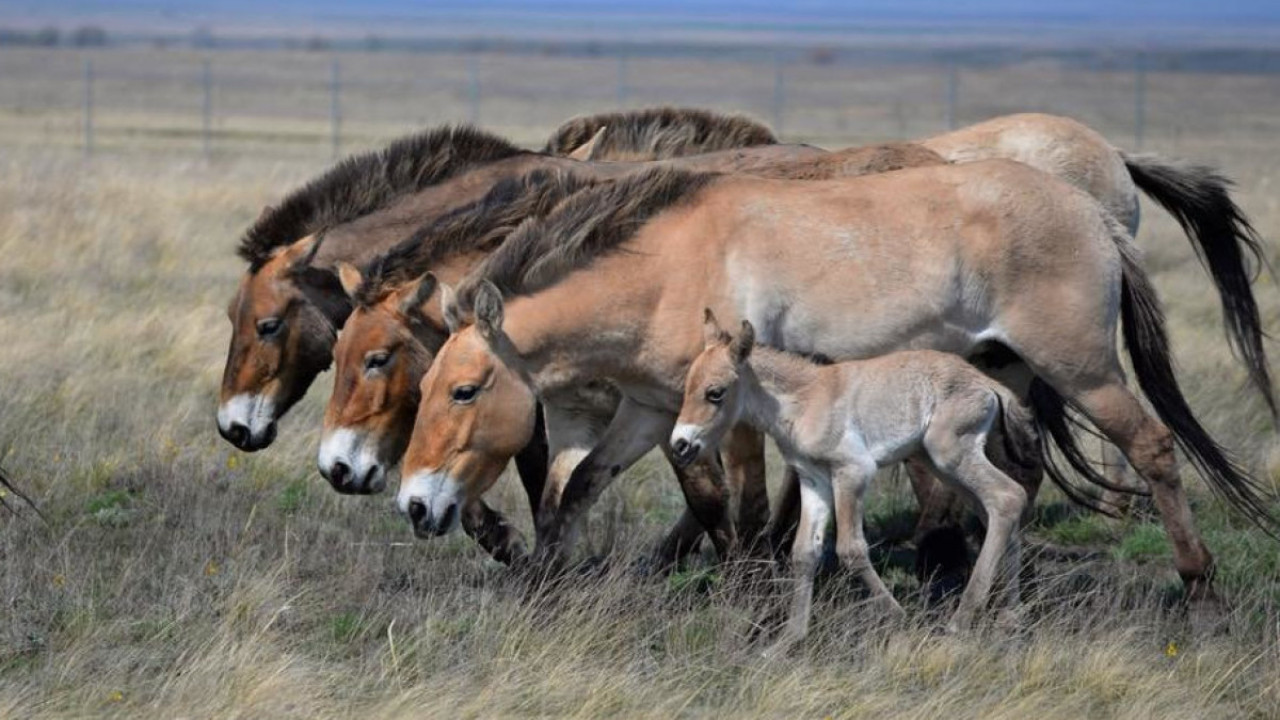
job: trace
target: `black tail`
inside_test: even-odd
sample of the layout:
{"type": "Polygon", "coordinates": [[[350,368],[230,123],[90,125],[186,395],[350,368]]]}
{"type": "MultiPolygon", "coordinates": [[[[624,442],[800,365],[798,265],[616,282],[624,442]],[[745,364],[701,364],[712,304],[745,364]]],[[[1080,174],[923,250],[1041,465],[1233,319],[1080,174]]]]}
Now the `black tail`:
{"type": "Polygon", "coordinates": [[[1261,391],[1274,417],[1278,410],[1263,342],[1265,336],[1250,283],[1258,268],[1269,265],[1259,238],[1246,216],[1230,197],[1231,181],[1210,167],[1164,159],[1154,155],[1131,155],[1121,152],[1134,184],[1173,216],[1187,234],[1203,264],[1207,267],[1221,300],[1228,339],[1233,349],[1246,365],[1252,381],[1261,391]]]}
{"type": "Polygon", "coordinates": [[[1092,484],[1118,492],[1136,494],[1135,490],[1118,486],[1096,471],[1078,443],[1076,435],[1072,431],[1072,426],[1080,426],[1070,417],[1067,405],[1061,395],[1041,379],[1034,378],[1030,386],[1028,399],[1034,411],[1034,416],[1039,432],[1040,456],[1046,473],[1054,484],[1058,486],[1069,500],[1096,512],[1113,517],[1118,517],[1118,510],[1089,490],[1076,485],[1052,451],[1055,446],[1068,467],[1092,484]]]}
{"type": "MultiPolygon", "coordinates": [[[[1214,492],[1270,534],[1275,534],[1280,525],[1270,512],[1259,483],[1227,454],[1198,422],[1181,391],[1174,372],[1163,313],[1154,289],[1142,268],[1131,241],[1116,238],[1122,264],[1121,308],[1123,336],[1139,385],[1160,418],[1171,430],[1178,444],[1214,492]]],[[[1124,235],[1117,223],[1114,232],[1124,235]]]]}

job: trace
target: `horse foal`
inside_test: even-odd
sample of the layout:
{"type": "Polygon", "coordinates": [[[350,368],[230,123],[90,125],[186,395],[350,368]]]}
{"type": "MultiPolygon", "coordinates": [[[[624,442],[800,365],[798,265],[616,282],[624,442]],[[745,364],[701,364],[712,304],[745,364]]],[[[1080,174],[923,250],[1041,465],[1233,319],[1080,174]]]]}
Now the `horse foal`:
{"type": "Polygon", "coordinates": [[[967,628],[986,606],[1002,559],[1005,564],[1005,600],[1017,602],[1021,517],[1027,506],[1026,491],[987,457],[987,438],[992,432],[1006,440],[992,454],[1024,465],[1038,456],[1038,442],[1029,412],[1008,390],[955,355],[932,351],[903,351],[865,360],[819,365],[793,354],[762,346],[754,351],[754,329],[746,320],[736,338],[723,331],[709,308],[704,321],[705,349],[689,369],[681,411],[670,442],[677,461],[688,462],[714,447],[733,425],[742,420],[773,436],[787,462],[800,471],[802,516],[792,556],[797,580],[786,628],[768,654],[778,654],[806,635],[811,605],[813,577],[834,515],[837,555],[847,570],[858,573],[875,600],[897,615],[903,612],[870,563],[863,527],[862,496],[878,468],[915,456],[977,503],[988,529],[974,572],[948,625],[950,632],[967,628]]]}

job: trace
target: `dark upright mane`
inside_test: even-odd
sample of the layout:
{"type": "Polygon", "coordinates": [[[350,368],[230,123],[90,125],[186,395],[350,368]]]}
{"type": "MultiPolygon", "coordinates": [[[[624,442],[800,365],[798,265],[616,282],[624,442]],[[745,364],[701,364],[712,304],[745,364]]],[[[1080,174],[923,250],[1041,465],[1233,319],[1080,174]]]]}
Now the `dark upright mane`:
{"type": "Polygon", "coordinates": [[[664,211],[688,201],[719,175],[666,168],[657,168],[599,184],[568,197],[544,218],[525,220],[504,243],[467,277],[458,290],[459,301],[465,307],[470,306],[470,297],[477,283],[484,279],[492,281],[504,295],[531,294],[552,285],[565,275],[617,249],[630,239],[649,221],[664,211]]]}
{"type": "Polygon", "coordinates": [[[364,307],[375,305],[397,288],[420,277],[443,259],[466,252],[489,252],[495,249],[526,219],[543,217],[565,198],[598,182],[569,172],[539,169],[514,178],[504,178],[482,198],[423,226],[385,253],[369,261],[362,269],[362,282],[355,294],[355,303],[364,307]]]}
{"type": "Polygon", "coordinates": [[[595,159],[657,160],[738,148],[774,144],[778,142],[771,130],[759,122],[741,115],[726,115],[699,109],[661,107],[625,112],[604,113],[571,119],[556,130],[547,142],[543,152],[563,156],[587,143],[601,127],[608,127],[596,149],[595,159]]]}
{"type": "Polygon", "coordinates": [[[382,149],[348,157],[326,172],[293,192],[275,207],[267,209],[245,234],[238,249],[239,255],[250,264],[252,272],[256,272],[270,257],[274,250],[317,232],[351,221],[380,209],[396,198],[442,182],[478,165],[514,156],[524,152],[504,139],[469,126],[446,126],[399,139],[382,149]]]}

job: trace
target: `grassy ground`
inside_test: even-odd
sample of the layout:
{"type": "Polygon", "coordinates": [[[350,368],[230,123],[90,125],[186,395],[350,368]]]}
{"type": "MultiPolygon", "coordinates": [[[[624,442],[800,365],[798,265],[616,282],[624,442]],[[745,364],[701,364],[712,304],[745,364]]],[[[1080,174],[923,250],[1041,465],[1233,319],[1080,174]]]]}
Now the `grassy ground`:
{"type": "MultiPolygon", "coordinates": [[[[606,570],[553,587],[529,587],[486,559],[463,537],[418,543],[391,510],[389,498],[339,498],[313,471],[313,453],[328,377],[283,424],[277,446],[256,456],[237,455],[215,435],[212,412],[228,329],[222,312],[242,268],[231,252],[234,241],[263,204],[322,167],[315,159],[188,159],[183,155],[106,153],[87,164],[71,151],[6,145],[0,159],[0,459],[48,517],[0,515],[0,717],[180,717],[738,715],[820,717],[1280,717],[1280,544],[1243,525],[1188,476],[1201,525],[1220,562],[1219,585],[1233,603],[1227,635],[1195,637],[1174,603],[1179,588],[1162,530],[1142,518],[1116,523],[1073,513],[1048,493],[1031,537],[1044,551],[1025,629],[985,628],[963,637],[936,636],[937,615],[921,605],[902,538],[913,505],[904,486],[886,481],[877,488],[870,529],[882,540],[881,566],[914,618],[906,627],[878,628],[841,579],[826,584],[812,641],[795,657],[771,663],[759,660],[753,630],[770,605],[771,587],[742,573],[698,566],[669,578],[638,578],[628,568],[681,510],[668,471],[647,461],[616,483],[593,520],[591,552],[612,551],[606,570]]],[[[1275,433],[1224,344],[1211,289],[1173,224],[1148,205],[1141,241],[1169,309],[1184,384],[1198,413],[1258,473],[1277,478],[1275,433]]],[[[1253,114],[1215,114],[1203,122],[1225,126],[1222,134],[1152,136],[1152,147],[1219,163],[1240,182],[1239,199],[1268,239],[1280,237],[1275,149],[1255,122],[1253,114]]],[[[1280,292],[1267,278],[1257,288],[1268,327],[1280,323],[1280,292]]],[[[507,480],[494,500],[528,526],[517,488],[507,480]]]]}

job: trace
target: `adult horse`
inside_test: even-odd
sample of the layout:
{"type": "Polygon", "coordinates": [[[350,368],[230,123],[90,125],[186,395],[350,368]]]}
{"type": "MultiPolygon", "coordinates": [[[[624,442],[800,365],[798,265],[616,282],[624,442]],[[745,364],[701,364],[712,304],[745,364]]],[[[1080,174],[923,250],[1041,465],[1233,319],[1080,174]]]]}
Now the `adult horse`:
{"type": "MultiPolygon", "coordinates": [[[[752,321],[767,344],[835,359],[866,357],[901,348],[933,348],[967,356],[997,344],[1074,406],[1117,446],[1150,485],[1190,599],[1212,601],[1212,558],[1199,535],[1176,468],[1175,441],[1214,489],[1257,523],[1275,526],[1253,478],[1236,466],[1196,420],[1176,383],[1159,304],[1123,227],[1095,200],[1063,182],[1015,162],[987,161],[828,181],[795,182],[658,170],[616,180],[573,195],[542,220],[525,223],[463,283],[455,299],[446,287],[440,302],[453,330],[422,381],[420,407],[405,458],[398,504],[420,533],[444,533],[456,527],[458,507],[480,497],[533,432],[535,400],[601,377],[615,383],[625,398],[600,443],[574,470],[545,548],[554,562],[571,551],[580,517],[606,485],[645,452],[669,439],[688,366],[701,350],[700,308],[712,308],[718,317],[752,321]],[[1119,318],[1139,383],[1160,419],[1151,416],[1125,384],[1115,343],[1119,318]]],[[[724,505],[692,507],[704,527],[718,527],[724,505]]]]}
{"type": "MultiPolygon", "coordinates": [[[[556,203],[597,182],[576,174],[536,171],[497,185],[486,197],[425,226],[391,250],[360,267],[342,263],[338,274],[355,308],[336,344],[334,387],[326,412],[318,462],[322,475],[346,492],[377,492],[385,485],[388,471],[398,465],[411,430],[418,400],[417,386],[448,332],[436,303],[429,302],[434,285],[420,280],[429,271],[445,282],[456,282],[491,252],[523,221],[545,215],[556,203]]],[[[617,409],[619,395],[604,384],[557,399],[554,412],[570,412],[580,420],[573,435],[554,434],[550,439],[550,473],[541,499],[529,497],[539,529],[553,518],[564,482],[573,468],[591,449],[617,409]]],[[[936,154],[913,145],[892,144],[840,151],[751,169],[752,174],[803,179],[843,177],[944,162],[936,154]]],[[[464,525],[479,516],[495,517],[492,527],[505,538],[502,558],[517,555],[520,538],[492,511],[478,502],[461,508],[464,525]]],[[[739,519],[750,533],[768,516],[767,497],[758,492],[741,499],[739,519]]],[[[688,548],[700,527],[687,515],[659,553],[667,561],[683,547],[688,548]]]]}
{"type": "MultiPolygon", "coordinates": [[[[340,327],[349,309],[333,271],[336,261],[360,262],[388,249],[416,226],[483,195],[497,180],[538,168],[562,167],[571,160],[521,150],[502,139],[468,128],[443,128],[398,140],[383,150],[352,157],[265,210],[241,241],[240,254],[250,264],[229,307],[233,328],[220,394],[218,429],[225,439],[247,452],[262,449],[274,440],[277,421],[302,397],[314,377],[329,364],[334,329],[340,327]],[[308,242],[323,231],[327,240],[304,274],[290,271],[309,249],[308,242]]],[[[1228,196],[1228,183],[1210,169],[1121,154],[1094,131],[1069,119],[1043,115],[1018,115],[995,119],[923,141],[949,159],[1008,157],[1052,173],[1091,193],[1133,232],[1138,220],[1135,182],[1182,222],[1221,296],[1229,334],[1256,383],[1272,401],[1256,306],[1249,285],[1246,255],[1259,255],[1257,241],[1246,219],[1228,196]]],[[[773,147],[767,130],[746,131],[743,118],[726,118],[719,136],[705,114],[689,111],[698,141],[709,147],[723,146],[726,136],[765,144],[745,153],[728,152],[700,166],[704,169],[749,168],[758,158],[805,157],[822,151],[804,146],[773,147]]],[[[671,136],[677,123],[670,112],[644,111],[569,121],[547,145],[561,149],[587,136],[583,128],[607,128],[606,138],[671,136]],[[660,132],[643,133],[656,116],[660,132]]],[[[633,164],[610,167],[592,166],[600,173],[626,172],[633,164]]],[[[609,160],[607,146],[584,153],[609,160]]],[[[678,151],[696,149],[685,142],[678,151]]]]}
{"type": "MultiPolygon", "coordinates": [[[[230,307],[233,332],[221,394],[218,423],[223,436],[246,451],[266,447],[275,436],[276,422],[305,392],[316,375],[330,363],[335,335],[351,309],[333,270],[339,260],[358,262],[386,249],[413,227],[478,198],[498,181],[535,168],[575,167],[603,178],[635,170],[636,165],[625,163],[576,163],[572,160],[522,151],[500,139],[469,129],[445,129],[403,139],[382,151],[351,158],[266,211],[245,236],[240,253],[251,264],[230,307]]],[[[964,147],[966,136],[975,154],[988,144],[1091,188],[1113,207],[1136,207],[1133,186],[1126,175],[1114,172],[1118,155],[1097,134],[1067,119],[1028,115],[1023,121],[980,133],[959,131],[949,153],[964,147]],[[1064,141],[1062,126],[1077,128],[1064,141]],[[1053,147],[1054,152],[1028,152],[1035,147],[1053,147]],[[1036,144],[1037,126],[1043,129],[1036,144]]],[[[1258,326],[1243,260],[1252,236],[1216,175],[1165,173],[1165,197],[1184,197],[1193,240],[1209,262],[1215,282],[1231,300],[1226,309],[1237,331],[1258,326]]],[[[746,150],[721,152],[692,161],[697,167],[745,171],[789,158],[814,157],[823,152],[811,147],[767,145],[746,150]]],[[[525,478],[543,461],[537,449],[517,459],[525,478]]],[[[627,119],[643,126],[645,113],[607,119],[610,130],[625,131],[627,119]]],[[[742,120],[733,120],[726,134],[741,133],[742,120]]],[[[745,454],[759,456],[761,445],[749,443],[745,454]]],[[[771,137],[757,132],[753,141],[767,142],[771,137]]],[[[670,116],[662,117],[664,132],[670,132],[670,116]]],[[[713,142],[704,132],[696,137],[701,142],[713,142]]],[[[534,476],[528,487],[536,488],[541,482],[534,476]]]]}

